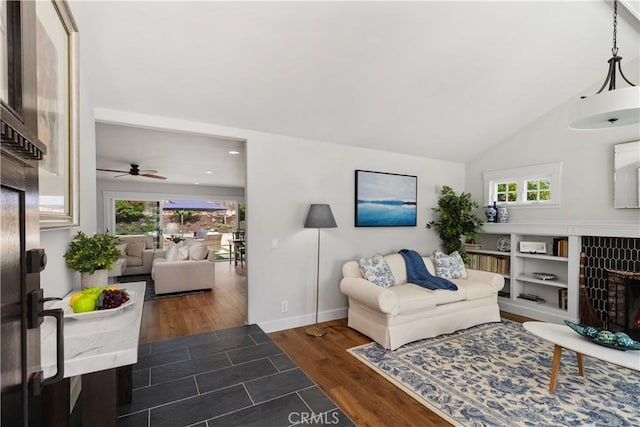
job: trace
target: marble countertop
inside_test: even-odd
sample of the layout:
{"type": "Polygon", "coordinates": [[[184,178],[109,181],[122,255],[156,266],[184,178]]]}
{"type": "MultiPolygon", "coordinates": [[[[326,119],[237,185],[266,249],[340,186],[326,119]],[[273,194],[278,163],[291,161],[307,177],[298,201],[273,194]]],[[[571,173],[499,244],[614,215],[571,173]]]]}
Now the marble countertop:
{"type": "MultiPolygon", "coordinates": [[[[93,319],[76,319],[64,318],[64,330],[65,378],[137,363],[139,334],[145,289],[145,282],[133,282],[119,285],[135,293],[135,302],[129,306],[114,312],[109,316],[93,319]]],[[[55,320],[51,317],[46,317],[41,327],[41,364],[45,379],[56,374],[56,335],[55,320]]],[[[47,304],[47,308],[55,308],[62,307],[64,303],[56,300],[52,305],[47,304]]],[[[71,293],[79,292],[74,289],[71,293]]]]}

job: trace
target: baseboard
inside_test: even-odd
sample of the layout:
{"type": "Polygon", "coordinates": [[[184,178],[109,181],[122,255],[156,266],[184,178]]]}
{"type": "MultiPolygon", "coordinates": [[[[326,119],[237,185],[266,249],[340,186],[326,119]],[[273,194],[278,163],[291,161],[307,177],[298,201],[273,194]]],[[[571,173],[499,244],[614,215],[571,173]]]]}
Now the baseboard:
{"type": "MultiPolygon", "coordinates": [[[[312,324],[315,322],[315,314],[304,314],[306,315],[295,316],[257,323],[266,333],[274,332],[282,330],[294,328],[312,324]]],[[[344,308],[336,309],[319,312],[318,318],[319,322],[334,320],[344,318],[347,316],[348,308],[344,308]]]]}

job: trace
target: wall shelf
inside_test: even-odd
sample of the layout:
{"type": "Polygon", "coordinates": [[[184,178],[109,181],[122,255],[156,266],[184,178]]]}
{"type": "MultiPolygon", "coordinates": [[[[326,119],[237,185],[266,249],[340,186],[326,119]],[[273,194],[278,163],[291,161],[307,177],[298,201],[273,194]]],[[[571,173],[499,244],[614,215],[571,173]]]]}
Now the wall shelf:
{"type": "Polygon", "coordinates": [[[483,254],[499,256],[506,256],[506,257],[510,256],[510,252],[498,251],[499,250],[478,249],[467,249],[466,252],[471,254],[472,253],[483,254]]]}
{"type": "MultiPolygon", "coordinates": [[[[494,257],[498,259],[507,259],[509,272],[502,272],[505,279],[505,285],[502,290],[504,296],[500,296],[498,300],[501,310],[538,320],[560,323],[564,320],[579,321],[578,307],[580,243],[582,236],[571,234],[540,232],[501,232],[502,227],[495,227],[488,231],[479,233],[476,241],[483,245],[479,248],[466,250],[471,255],[494,257]],[[553,250],[554,239],[566,239],[568,243],[568,256],[555,256],[550,253],[542,254],[520,253],[518,249],[521,241],[545,242],[548,252],[553,250]],[[495,251],[498,239],[506,236],[511,240],[511,252],[495,251]],[[545,272],[554,274],[559,278],[552,280],[542,280],[534,276],[532,272],[545,272]],[[531,294],[543,298],[545,302],[528,301],[517,297],[522,293],[531,294]],[[560,308],[561,289],[566,289],[566,308],[560,308]]],[[[492,264],[486,262],[479,265],[480,269],[491,271],[492,264]]],[[[517,231],[523,231],[519,227],[517,231]]]]}
{"type": "Polygon", "coordinates": [[[539,279],[534,276],[530,274],[522,274],[517,277],[517,281],[518,280],[531,283],[535,283],[540,284],[546,286],[550,286],[560,288],[568,288],[568,284],[557,280],[545,280],[539,279]]]}
{"type": "Polygon", "coordinates": [[[525,258],[538,259],[551,261],[562,262],[568,262],[568,257],[564,257],[549,255],[540,254],[522,253],[516,253],[515,255],[516,257],[525,258]]]}

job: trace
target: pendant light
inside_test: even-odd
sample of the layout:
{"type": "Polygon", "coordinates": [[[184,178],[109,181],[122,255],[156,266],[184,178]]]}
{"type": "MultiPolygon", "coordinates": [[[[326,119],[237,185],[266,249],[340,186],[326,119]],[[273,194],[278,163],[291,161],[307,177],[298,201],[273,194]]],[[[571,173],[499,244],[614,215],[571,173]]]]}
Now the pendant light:
{"type": "Polygon", "coordinates": [[[574,107],[570,113],[569,127],[573,129],[582,129],[587,130],[608,128],[622,126],[640,122],[640,88],[629,81],[622,71],[621,63],[622,57],[618,56],[617,39],[617,0],[615,0],[613,18],[613,40],[612,57],[608,60],[609,66],[606,78],[602,86],[595,95],[588,97],[583,96],[574,107]],[[617,70],[623,80],[630,86],[620,89],[616,89],[617,77],[617,70]]]}

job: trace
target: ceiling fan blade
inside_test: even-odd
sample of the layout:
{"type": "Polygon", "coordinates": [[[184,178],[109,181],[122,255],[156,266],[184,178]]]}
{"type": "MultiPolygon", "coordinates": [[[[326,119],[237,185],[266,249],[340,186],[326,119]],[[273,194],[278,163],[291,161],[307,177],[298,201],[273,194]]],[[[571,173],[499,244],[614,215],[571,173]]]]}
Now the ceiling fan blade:
{"type": "Polygon", "coordinates": [[[145,173],[141,173],[140,176],[142,176],[157,179],[161,179],[165,180],[166,178],[166,177],[158,175],[145,173]]]}
{"type": "Polygon", "coordinates": [[[108,169],[98,168],[95,170],[109,172],[113,172],[127,174],[130,172],[121,170],[108,169]]]}
{"type": "Polygon", "coordinates": [[[157,170],[147,169],[145,170],[139,170],[139,173],[142,174],[157,174],[158,171],[157,170]]]}
{"type": "Polygon", "coordinates": [[[123,177],[121,176],[126,176],[131,175],[128,172],[127,173],[123,173],[119,175],[114,176],[114,178],[123,177]]]}

